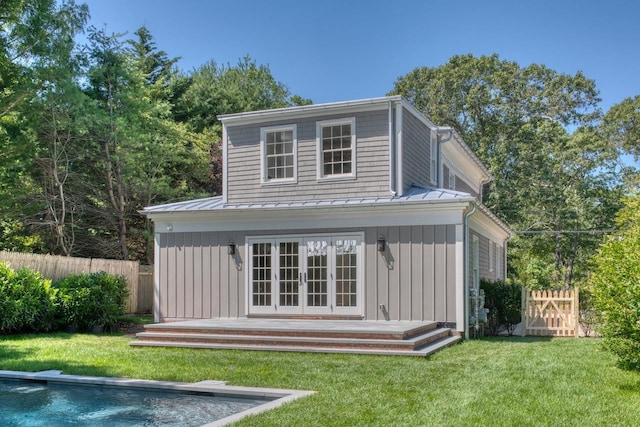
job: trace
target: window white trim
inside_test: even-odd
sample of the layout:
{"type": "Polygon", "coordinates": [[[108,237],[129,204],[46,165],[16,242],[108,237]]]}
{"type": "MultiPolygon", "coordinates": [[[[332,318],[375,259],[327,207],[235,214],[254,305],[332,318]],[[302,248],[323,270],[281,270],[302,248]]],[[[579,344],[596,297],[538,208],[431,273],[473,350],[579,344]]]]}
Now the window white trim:
{"type": "Polygon", "coordinates": [[[341,119],[320,121],[316,122],[316,137],[317,181],[321,182],[325,181],[348,180],[356,178],[357,163],[356,158],[357,149],[356,122],[355,117],[341,119]],[[342,125],[346,124],[350,125],[351,129],[351,173],[345,174],[324,175],[324,165],[322,141],[322,131],[324,127],[342,125]]]}
{"type": "Polygon", "coordinates": [[[448,184],[448,189],[453,190],[455,191],[456,187],[456,177],[455,173],[450,170],[449,169],[448,184]]]}
{"type": "Polygon", "coordinates": [[[262,185],[273,185],[297,183],[297,166],[298,162],[297,153],[297,127],[296,123],[291,125],[285,125],[266,127],[260,128],[260,180],[262,185]],[[268,178],[267,175],[267,133],[276,132],[280,131],[292,131],[292,137],[293,173],[293,177],[281,178],[268,178]]]}

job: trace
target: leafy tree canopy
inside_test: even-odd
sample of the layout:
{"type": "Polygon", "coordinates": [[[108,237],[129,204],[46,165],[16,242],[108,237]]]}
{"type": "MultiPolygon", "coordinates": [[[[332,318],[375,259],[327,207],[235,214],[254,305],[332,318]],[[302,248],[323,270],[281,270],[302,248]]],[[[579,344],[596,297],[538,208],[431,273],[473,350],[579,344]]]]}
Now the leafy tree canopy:
{"type": "MultiPolygon", "coordinates": [[[[586,278],[588,258],[600,241],[600,235],[576,234],[584,230],[610,228],[611,215],[617,207],[618,192],[612,191],[617,184],[613,170],[616,153],[612,146],[598,134],[596,127],[601,116],[598,93],[594,82],[579,72],[569,76],[537,64],[521,67],[515,62],[503,60],[495,55],[476,57],[470,55],[454,56],[444,65],[437,67],[420,67],[397,79],[391,94],[403,95],[436,123],[453,126],[489,168],[494,180],[488,188],[483,201],[516,230],[539,234],[516,236],[511,247],[516,255],[510,265],[521,278],[531,274],[531,265],[547,264],[553,266],[553,278],[536,277],[535,282],[569,286],[576,275],[586,278]]],[[[539,274],[546,274],[547,268],[538,268],[539,274]]]]}

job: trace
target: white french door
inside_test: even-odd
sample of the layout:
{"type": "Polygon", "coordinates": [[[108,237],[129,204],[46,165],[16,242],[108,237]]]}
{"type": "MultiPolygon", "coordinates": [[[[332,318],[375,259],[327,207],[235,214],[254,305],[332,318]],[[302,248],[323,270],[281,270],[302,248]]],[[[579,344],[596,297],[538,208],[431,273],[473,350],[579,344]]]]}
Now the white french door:
{"type": "Polygon", "coordinates": [[[343,315],[362,314],[363,234],[333,235],[288,236],[249,238],[247,242],[249,266],[248,271],[248,308],[250,314],[331,315],[343,315]]]}

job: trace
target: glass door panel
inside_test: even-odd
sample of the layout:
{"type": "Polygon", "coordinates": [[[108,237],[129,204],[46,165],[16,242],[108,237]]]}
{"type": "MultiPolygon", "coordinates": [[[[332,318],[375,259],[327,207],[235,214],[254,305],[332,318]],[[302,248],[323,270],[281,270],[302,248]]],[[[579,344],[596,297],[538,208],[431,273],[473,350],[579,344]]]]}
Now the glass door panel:
{"type": "Polygon", "coordinates": [[[251,264],[249,274],[250,281],[249,290],[249,313],[271,313],[274,309],[273,288],[272,247],[272,243],[267,241],[259,241],[257,242],[252,242],[249,246],[251,252],[249,258],[251,264]]]}
{"type": "Polygon", "coordinates": [[[294,241],[292,242],[279,242],[279,307],[300,307],[300,264],[299,243],[294,241]]]}
{"type": "Polygon", "coordinates": [[[336,307],[356,307],[358,303],[358,241],[350,239],[336,241],[335,271],[336,277],[335,295],[336,307]]]}
{"type": "Polygon", "coordinates": [[[305,312],[312,313],[323,312],[330,313],[328,310],[329,302],[328,253],[330,242],[326,240],[317,240],[307,240],[306,245],[306,274],[304,284],[306,287],[306,301],[305,312]]]}

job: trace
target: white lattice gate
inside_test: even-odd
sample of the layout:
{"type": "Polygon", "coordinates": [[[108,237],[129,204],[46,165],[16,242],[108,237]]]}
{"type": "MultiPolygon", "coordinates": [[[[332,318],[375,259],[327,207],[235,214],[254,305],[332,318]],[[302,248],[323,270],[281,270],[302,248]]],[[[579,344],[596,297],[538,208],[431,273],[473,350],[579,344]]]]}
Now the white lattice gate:
{"type": "Polygon", "coordinates": [[[539,336],[574,337],[579,337],[579,324],[578,320],[579,306],[579,289],[566,290],[528,291],[523,289],[523,297],[522,336],[529,335],[539,336]]]}

